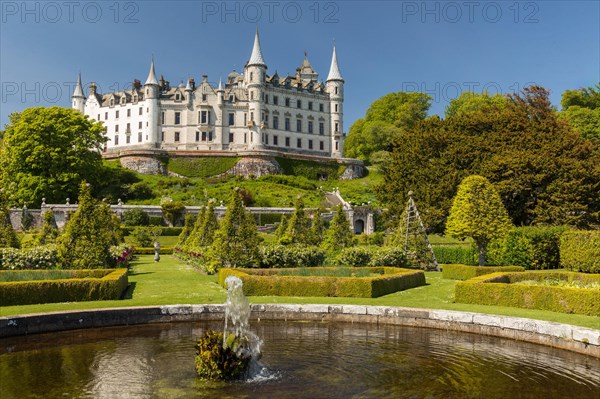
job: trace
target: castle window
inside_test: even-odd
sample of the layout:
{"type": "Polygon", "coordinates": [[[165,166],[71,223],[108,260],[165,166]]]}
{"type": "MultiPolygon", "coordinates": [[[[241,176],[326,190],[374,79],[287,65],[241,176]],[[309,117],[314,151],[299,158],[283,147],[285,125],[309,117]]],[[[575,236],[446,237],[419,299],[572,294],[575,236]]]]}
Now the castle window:
{"type": "Polygon", "coordinates": [[[301,101],[302,100],[297,100],[297,108],[300,109],[301,109],[302,106],[301,101]]]}
{"type": "Polygon", "coordinates": [[[335,141],[335,149],[336,151],[339,150],[339,142],[337,141],[335,141]]]}
{"type": "Polygon", "coordinates": [[[234,101],[235,103],[235,97],[234,95],[230,95],[229,97],[229,101],[233,103],[234,101]]]}
{"type": "Polygon", "coordinates": [[[205,102],[207,101],[207,96],[206,94],[202,94],[202,101],[205,102]]]}
{"type": "Polygon", "coordinates": [[[278,105],[278,96],[273,96],[273,103],[274,105],[278,105]]]}
{"type": "Polygon", "coordinates": [[[278,136],[276,135],[274,136],[273,137],[273,144],[276,146],[278,146],[278,136]]]}
{"type": "Polygon", "coordinates": [[[319,124],[319,133],[320,135],[324,135],[324,124],[325,123],[321,122],[319,124]]]}
{"type": "Polygon", "coordinates": [[[273,128],[275,129],[279,129],[278,122],[278,116],[274,116],[273,119],[273,128]]]}
{"type": "Polygon", "coordinates": [[[296,127],[296,131],[299,132],[303,131],[302,130],[302,120],[298,119],[297,120],[296,127]]]}
{"type": "Polygon", "coordinates": [[[127,123],[126,129],[126,133],[130,133],[131,132],[130,123],[127,123]]]}
{"type": "Polygon", "coordinates": [[[264,101],[267,105],[269,102],[269,97],[268,95],[264,95],[264,101]]]}
{"type": "Polygon", "coordinates": [[[321,102],[319,105],[319,110],[320,112],[324,112],[324,106],[321,102]]]}
{"type": "Polygon", "coordinates": [[[164,131],[161,131],[161,142],[164,142],[165,138],[165,134],[164,131]]]}
{"type": "Polygon", "coordinates": [[[118,119],[119,117],[119,110],[116,110],[115,113],[115,118],[118,119]]]}
{"type": "Polygon", "coordinates": [[[244,143],[247,143],[247,133],[244,133],[244,143]]]}
{"type": "Polygon", "coordinates": [[[139,132],[138,135],[138,142],[140,142],[141,144],[143,136],[141,132],[139,132]]]}
{"type": "Polygon", "coordinates": [[[207,132],[202,132],[202,141],[207,141],[207,132]]]}
{"type": "Polygon", "coordinates": [[[335,111],[336,112],[338,112],[338,104],[336,104],[334,105],[335,111]]]}
{"type": "Polygon", "coordinates": [[[285,100],[285,106],[288,107],[290,106],[290,100],[291,99],[287,98],[285,100]]]}
{"type": "Polygon", "coordinates": [[[322,141],[321,140],[319,146],[320,150],[324,150],[324,142],[322,141]]]}
{"type": "Polygon", "coordinates": [[[115,128],[115,132],[119,132],[119,125],[116,125],[115,128]]]}
{"type": "Polygon", "coordinates": [[[161,124],[163,124],[164,126],[165,122],[165,112],[162,112],[161,115],[161,124]]]}
{"type": "Polygon", "coordinates": [[[335,131],[336,133],[339,132],[339,123],[337,122],[335,122],[335,131]]]}
{"type": "Polygon", "coordinates": [[[233,113],[229,113],[228,118],[228,124],[229,126],[233,126],[235,123],[235,114],[233,113]]]}
{"type": "Polygon", "coordinates": [[[247,113],[244,113],[244,123],[243,123],[245,127],[247,124],[247,113]]]}
{"type": "Polygon", "coordinates": [[[254,91],[250,91],[250,99],[253,100],[254,100],[254,91]]]}
{"type": "Polygon", "coordinates": [[[138,102],[138,97],[139,96],[135,95],[133,97],[133,102],[136,103],[138,102]]]}
{"type": "Polygon", "coordinates": [[[310,101],[308,103],[308,109],[311,110],[313,109],[313,103],[314,102],[310,101]]]}
{"type": "Polygon", "coordinates": [[[142,129],[142,122],[140,122],[142,121],[138,122],[138,129],[142,129]]]}
{"type": "Polygon", "coordinates": [[[114,105],[114,100],[115,99],[111,98],[109,104],[112,108],[114,105]]]}
{"type": "Polygon", "coordinates": [[[105,118],[103,119],[107,120],[108,118],[108,112],[105,112],[105,118]]]}
{"type": "Polygon", "coordinates": [[[254,113],[252,112],[250,112],[250,121],[253,122],[254,122],[254,113]]]}
{"type": "Polygon", "coordinates": [[[143,113],[143,107],[139,107],[138,111],[138,115],[142,115],[143,113]]]}
{"type": "Polygon", "coordinates": [[[302,142],[301,138],[298,138],[297,141],[297,148],[302,148],[302,142]]]}
{"type": "Polygon", "coordinates": [[[210,122],[210,115],[209,111],[201,111],[201,124],[209,124],[210,122]]]}
{"type": "Polygon", "coordinates": [[[313,142],[314,141],[310,140],[308,142],[308,148],[312,150],[313,148],[313,142]]]}
{"type": "Polygon", "coordinates": [[[313,121],[308,121],[308,133],[312,134],[313,132],[313,121]]]}
{"type": "Polygon", "coordinates": [[[211,142],[213,141],[213,132],[211,131],[209,132],[208,133],[208,141],[211,142]]]}
{"type": "Polygon", "coordinates": [[[100,121],[100,114],[97,114],[97,120],[100,121]]]}
{"type": "Polygon", "coordinates": [[[232,143],[234,142],[234,133],[229,133],[229,142],[232,143]]]}
{"type": "Polygon", "coordinates": [[[195,133],[195,141],[198,141],[196,142],[200,141],[200,133],[201,132],[197,131],[195,133]]]}
{"type": "Polygon", "coordinates": [[[181,116],[180,112],[175,112],[175,119],[174,123],[175,125],[179,125],[181,121],[181,116]]]}
{"type": "Polygon", "coordinates": [[[123,106],[126,102],[126,99],[124,95],[121,99],[121,101],[120,101],[123,106]]]}
{"type": "Polygon", "coordinates": [[[253,79],[253,72],[250,72],[250,80],[252,83],[253,79]]]}
{"type": "Polygon", "coordinates": [[[126,136],[126,144],[130,144],[130,136],[128,133],[126,136]]]}
{"type": "Polygon", "coordinates": [[[290,130],[290,118],[285,118],[285,130],[288,131],[290,130]]]}
{"type": "Polygon", "coordinates": [[[174,135],[174,140],[175,142],[179,142],[180,140],[180,132],[175,132],[174,135]]]}
{"type": "Polygon", "coordinates": [[[290,147],[290,139],[291,138],[287,137],[285,139],[285,145],[286,147],[290,147]]]}
{"type": "Polygon", "coordinates": [[[119,137],[120,136],[116,135],[114,137],[114,143],[116,147],[119,143],[119,137]]]}
{"type": "Polygon", "coordinates": [[[175,100],[176,101],[180,101],[181,99],[181,97],[179,93],[176,93],[175,100]]]}
{"type": "Polygon", "coordinates": [[[265,144],[268,145],[269,143],[269,138],[268,134],[265,134],[264,137],[265,144]]]}

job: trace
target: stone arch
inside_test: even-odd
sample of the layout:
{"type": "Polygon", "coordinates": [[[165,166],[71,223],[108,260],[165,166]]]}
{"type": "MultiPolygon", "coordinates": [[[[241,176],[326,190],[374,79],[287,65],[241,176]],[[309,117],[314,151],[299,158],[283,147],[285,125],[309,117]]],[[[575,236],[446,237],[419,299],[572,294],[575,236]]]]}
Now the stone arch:
{"type": "Polygon", "coordinates": [[[361,234],[365,232],[365,224],[364,220],[360,219],[356,219],[354,222],[354,233],[357,234],[361,234]]]}

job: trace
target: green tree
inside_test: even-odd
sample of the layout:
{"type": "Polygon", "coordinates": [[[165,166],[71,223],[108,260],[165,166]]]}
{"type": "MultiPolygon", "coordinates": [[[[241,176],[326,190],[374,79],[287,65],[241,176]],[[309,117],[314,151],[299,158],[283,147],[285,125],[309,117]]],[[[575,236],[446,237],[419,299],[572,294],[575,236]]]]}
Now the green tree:
{"type": "Polygon", "coordinates": [[[373,102],[367,111],[364,119],[359,119],[353,124],[345,141],[344,150],[346,156],[360,159],[373,163],[386,158],[380,151],[389,152],[395,139],[399,136],[402,131],[410,130],[418,121],[426,118],[430,105],[431,97],[422,93],[397,92],[388,94],[373,102]],[[379,153],[377,157],[372,158],[373,153],[379,153]]]}
{"type": "Polygon", "coordinates": [[[565,120],[577,131],[580,133],[583,138],[594,139],[600,139],[600,82],[595,87],[583,88],[576,90],[568,90],[563,93],[561,103],[563,110],[560,115],[565,120]]]}
{"type": "Polygon", "coordinates": [[[446,118],[464,114],[468,114],[474,111],[482,111],[487,112],[487,111],[500,109],[506,106],[507,102],[507,98],[499,94],[491,95],[486,92],[480,94],[472,92],[463,92],[460,96],[450,102],[446,108],[445,113],[446,118]]]}
{"type": "Polygon", "coordinates": [[[210,246],[213,242],[215,234],[219,227],[217,217],[214,210],[215,206],[215,200],[210,200],[204,214],[201,230],[200,246],[210,246]]]}
{"type": "Polygon", "coordinates": [[[10,202],[32,206],[39,206],[44,196],[48,202],[61,203],[68,197],[72,199],[76,198],[79,184],[84,180],[94,183],[99,181],[98,172],[103,167],[100,152],[106,140],[103,125],[98,122],[94,122],[75,110],[59,107],[34,107],[9,116],[10,121],[6,128],[3,139],[0,143],[0,186],[4,188],[10,202]]]}
{"type": "Polygon", "coordinates": [[[284,213],[281,218],[281,219],[280,223],[275,232],[275,236],[277,239],[279,241],[286,231],[288,226],[288,216],[284,213]]]}
{"type": "Polygon", "coordinates": [[[209,258],[218,263],[219,266],[228,267],[252,267],[258,265],[259,253],[259,239],[254,218],[251,214],[244,209],[241,196],[238,188],[232,191],[228,206],[219,228],[215,234],[215,238],[209,250],[209,258]]]}
{"type": "Polygon", "coordinates": [[[203,241],[202,234],[202,229],[204,224],[204,220],[206,212],[206,207],[202,207],[199,212],[197,216],[194,224],[189,236],[186,241],[184,247],[185,251],[190,251],[199,252],[201,245],[203,241]]]}
{"type": "Polygon", "coordinates": [[[19,248],[20,246],[20,242],[12,225],[10,221],[10,215],[6,199],[2,190],[0,188],[0,248],[8,247],[19,248]]]}
{"type": "Polygon", "coordinates": [[[310,240],[309,234],[310,222],[306,214],[303,201],[301,197],[297,197],[295,204],[295,208],[294,212],[287,223],[287,228],[284,235],[280,238],[279,243],[284,245],[293,244],[308,245],[310,240]]]}
{"type": "Polygon", "coordinates": [[[64,232],[58,239],[58,251],[65,267],[78,269],[95,268],[103,268],[111,265],[111,257],[109,251],[110,246],[118,244],[118,232],[119,226],[115,224],[115,220],[112,216],[109,206],[105,203],[92,198],[90,186],[85,182],[80,185],[78,210],[68,219],[64,232]]]}
{"type": "Polygon", "coordinates": [[[321,216],[321,212],[317,210],[312,216],[311,225],[310,229],[308,233],[309,239],[308,241],[309,245],[319,246],[323,240],[325,231],[325,225],[321,216]]]}
{"type": "Polygon", "coordinates": [[[161,208],[167,222],[170,227],[174,226],[181,217],[185,210],[185,206],[182,202],[178,201],[168,201],[161,204],[161,208]]]}
{"type": "Polygon", "coordinates": [[[329,229],[325,232],[323,244],[323,248],[327,251],[333,251],[353,246],[354,245],[353,238],[353,233],[349,222],[341,204],[334,208],[335,213],[330,224],[329,229]]]}
{"type": "Polygon", "coordinates": [[[491,241],[505,236],[512,227],[506,211],[498,194],[491,183],[485,177],[474,175],[464,179],[459,187],[451,208],[446,227],[446,234],[452,237],[462,239],[471,237],[477,246],[479,254],[479,266],[485,265],[487,247],[491,241]]]}
{"type": "Polygon", "coordinates": [[[44,245],[49,244],[55,242],[59,234],[54,214],[52,210],[50,210],[43,213],[43,223],[41,228],[39,232],[35,237],[35,245],[44,245]]]}
{"type": "Polygon", "coordinates": [[[176,245],[179,248],[183,248],[186,242],[194,229],[195,221],[196,223],[197,216],[191,213],[186,213],[184,220],[184,226],[178,238],[178,241],[176,245]]]}

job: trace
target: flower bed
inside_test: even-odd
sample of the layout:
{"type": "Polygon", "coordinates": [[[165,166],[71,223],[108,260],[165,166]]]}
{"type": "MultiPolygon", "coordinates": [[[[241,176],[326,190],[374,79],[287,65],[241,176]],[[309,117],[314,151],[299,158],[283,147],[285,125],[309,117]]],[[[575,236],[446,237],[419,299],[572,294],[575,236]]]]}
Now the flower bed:
{"type": "Polygon", "coordinates": [[[530,281],[542,281],[546,280],[570,282],[579,281],[586,283],[600,283],[600,275],[593,275],[571,272],[523,272],[519,273],[495,273],[473,278],[469,280],[457,283],[455,287],[455,302],[474,304],[506,306],[533,309],[546,310],[564,313],[572,313],[596,316],[600,316],[600,293],[597,289],[589,288],[576,288],[559,286],[550,284],[532,285],[530,281]],[[528,284],[520,284],[521,280],[528,284]]]}
{"type": "Polygon", "coordinates": [[[298,269],[232,269],[224,268],[219,271],[219,283],[223,286],[227,276],[234,275],[240,278],[243,282],[244,293],[249,296],[310,296],[333,297],[354,297],[373,298],[420,286],[425,285],[425,272],[400,268],[384,267],[352,268],[357,274],[361,270],[369,269],[370,274],[378,275],[373,277],[337,277],[317,275],[333,268],[323,268],[317,267],[311,269],[313,276],[281,275],[285,274],[294,274],[298,269]]]}
{"type": "MultiPolygon", "coordinates": [[[[72,270],[72,277],[52,280],[33,280],[4,282],[0,283],[0,303],[4,306],[44,303],[88,301],[97,300],[110,300],[119,299],[128,286],[127,268],[115,269],[72,270]]],[[[48,273],[48,271],[41,270],[25,271],[0,271],[0,274],[21,273],[48,273]]],[[[12,279],[8,277],[3,280],[12,279]]]]}

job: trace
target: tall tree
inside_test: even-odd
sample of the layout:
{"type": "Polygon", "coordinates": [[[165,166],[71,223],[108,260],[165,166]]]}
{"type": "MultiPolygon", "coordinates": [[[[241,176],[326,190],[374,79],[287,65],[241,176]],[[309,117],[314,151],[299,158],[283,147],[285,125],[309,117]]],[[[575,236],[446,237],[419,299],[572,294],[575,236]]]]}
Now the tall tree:
{"type": "Polygon", "coordinates": [[[61,203],[68,197],[74,200],[77,196],[79,185],[83,179],[96,184],[98,172],[102,167],[102,162],[100,152],[106,139],[103,124],[94,122],[75,110],[59,107],[36,107],[27,109],[19,113],[11,114],[0,147],[0,186],[5,188],[9,202],[34,206],[39,206],[44,196],[48,202],[61,203]]]}
{"type": "Polygon", "coordinates": [[[0,248],[9,247],[19,248],[20,242],[12,225],[10,221],[10,216],[8,206],[2,189],[0,189],[0,248]]]}
{"type": "Polygon", "coordinates": [[[309,228],[310,230],[310,221],[306,214],[303,200],[299,196],[296,200],[294,213],[287,222],[287,229],[279,241],[280,244],[293,244],[308,245],[310,241],[309,228]]]}
{"type": "Polygon", "coordinates": [[[394,140],[398,137],[401,132],[410,129],[420,120],[425,119],[430,105],[431,97],[422,93],[396,92],[388,94],[373,102],[367,111],[364,119],[359,119],[353,124],[345,141],[344,150],[346,156],[360,159],[370,162],[375,162],[380,159],[382,154],[378,154],[377,158],[371,159],[373,154],[382,151],[390,151],[394,140]]]}
{"type": "Polygon", "coordinates": [[[563,93],[561,103],[563,110],[560,115],[576,130],[585,138],[592,139],[600,139],[600,82],[594,87],[583,88],[576,90],[568,90],[563,93]]]}
{"type": "Polygon", "coordinates": [[[197,216],[191,213],[186,213],[184,219],[184,226],[178,238],[177,247],[179,248],[183,248],[194,229],[195,221],[196,223],[197,216]]]}
{"type": "Polygon", "coordinates": [[[335,207],[335,213],[331,222],[328,230],[325,232],[323,244],[323,248],[328,251],[333,251],[353,246],[354,245],[353,238],[353,233],[349,222],[341,204],[335,207]]]}
{"type": "Polygon", "coordinates": [[[214,241],[209,250],[209,257],[215,261],[221,266],[226,267],[253,267],[258,263],[259,251],[258,252],[259,239],[254,218],[250,213],[245,210],[242,202],[242,198],[237,187],[232,193],[225,214],[215,235],[214,241]]]}
{"type": "Polygon", "coordinates": [[[511,224],[506,211],[498,194],[491,183],[485,177],[474,175],[464,179],[459,187],[451,208],[446,227],[446,234],[456,238],[463,239],[469,237],[473,239],[478,248],[479,254],[479,265],[484,266],[488,245],[492,240],[504,237],[510,228],[511,224]]]}
{"type": "Polygon", "coordinates": [[[446,108],[445,113],[446,118],[469,113],[476,111],[484,111],[495,110],[504,107],[507,103],[507,98],[499,94],[491,95],[486,92],[480,94],[472,92],[463,92],[460,96],[452,100],[446,108]]]}

